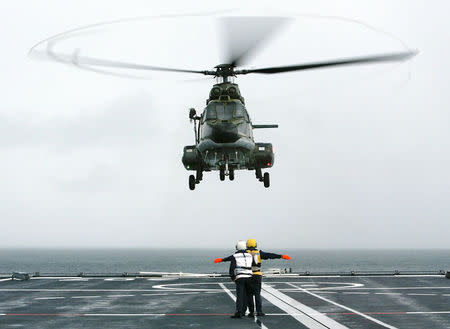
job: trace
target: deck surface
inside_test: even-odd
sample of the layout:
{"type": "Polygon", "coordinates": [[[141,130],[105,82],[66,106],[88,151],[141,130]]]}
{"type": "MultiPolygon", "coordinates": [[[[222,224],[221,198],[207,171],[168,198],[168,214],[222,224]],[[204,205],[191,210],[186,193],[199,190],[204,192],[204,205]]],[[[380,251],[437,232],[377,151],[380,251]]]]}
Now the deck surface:
{"type": "Polygon", "coordinates": [[[233,319],[229,317],[234,311],[234,283],[225,278],[34,278],[27,281],[0,280],[0,328],[187,328],[314,328],[450,328],[450,280],[442,276],[368,276],[363,277],[265,277],[263,287],[263,309],[267,316],[255,319],[233,319]]]}

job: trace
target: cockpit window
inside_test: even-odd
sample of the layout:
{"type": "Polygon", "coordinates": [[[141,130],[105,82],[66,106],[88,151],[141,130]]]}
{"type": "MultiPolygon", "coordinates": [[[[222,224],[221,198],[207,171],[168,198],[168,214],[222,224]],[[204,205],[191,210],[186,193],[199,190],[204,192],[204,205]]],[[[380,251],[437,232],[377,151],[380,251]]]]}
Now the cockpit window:
{"type": "Polygon", "coordinates": [[[204,117],[204,120],[225,120],[242,119],[249,120],[246,112],[244,107],[240,104],[233,103],[233,102],[230,103],[211,103],[207,106],[204,117]]]}
{"type": "Polygon", "coordinates": [[[206,120],[217,120],[217,115],[216,108],[213,106],[209,106],[206,111],[205,121],[206,120]]]}
{"type": "Polygon", "coordinates": [[[238,119],[241,119],[245,117],[244,115],[244,111],[242,107],[243,106],[236,106],[235,112],[234,113],[234,117],[238,119]]]}
{"type": "Polygon", "coordinates": [[[216,106],[217,116],[219,120],[230,120],[233,118],[234,104],[235,103],[217,103],[216,106]]]}

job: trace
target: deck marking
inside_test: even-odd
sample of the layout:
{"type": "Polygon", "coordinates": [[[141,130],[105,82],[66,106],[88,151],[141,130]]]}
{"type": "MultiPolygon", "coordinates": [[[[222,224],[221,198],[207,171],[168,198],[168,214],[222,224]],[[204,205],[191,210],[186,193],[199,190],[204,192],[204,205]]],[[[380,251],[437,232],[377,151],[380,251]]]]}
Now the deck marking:
{"type": "Polygon", "coordinates": [[[154,292],[157,290],[153,289],[48,289],[44,288],[42,289],[0,289],[0,293],[1,291],[14,292],[87,292],[112,292],[116,291],[131,292],[154,292]]]}
{"type": "MultiPolygon", "coordinates": [[[[0,313],[0,316],[34,316],[77,317],[133,317],[156,316],[229,316],[233,313],[0,313]]],[[[398,315],[443,314],[450,314],[450,311],[412,311],[410,312],[395,311],[391,312],[366,312],[363,314],[392,315],[398,315]]],[[[359,315],[353,312],[327,312],[322,314],[335,315],[359,315]]],[[[268,313],[267,316],[291,316],[290,314],[284,313],[268,313]]],[[[294,315],[299,315],[305,313],[294,313],[294,315]]],[[[266,326],[261,328],[267,328],[266,326]]]]}
{"type": "Polygon", "coordinates": [[[139,317],[150,316],[164,316],[167,314],[161,313],[144,313],[140,314],[126,313],[120,314],[122,313],[112,314],[107,313],[99,314],[92,314],[87,313],[89,314],[82,314],[82,316],[89,317],[89,316],[100,317],[104,316],[109,317],[125,317],[135,316],[139,317]]]}
{"type": "MultiPolygon", "coordinates": [[[[219,285],[230,297],[234,302],[236,302],[236,298],[232,292],[226,287],[225,286],[223,283],[219,283],[219,285]]],[[[266,326],[255,316],[254,319],[255,323],[262,329],[270,329],[266,326]]]]}
{"type": "Polygon", "coordinates": [[[38,300],[52,300],[59,299],[63,299],[66,297],[38,297],[33,299],[38,300]]]}
{"type": "Polygon", "coordinates": [[[355,287],[351,289],[360,290],[414,290],[433,289],[450,289],[450,286],[430,286],[426,287],[355,287]]]}
{"type": "Polygon", "coordinates": [[[342,292],[342,294],[353,295],[366,295],[370,293],[368,292],[342,292]]]}
{"type": "Polygon", "coordinates": [[[129,295],[123,294],[121,295],[107,295],[107,297],[114,297],[112,298],[117,297],[133,297],[136,295],[129,295]]]}
{"type": "Polygon", "coordinates": [[[306,290],[291,283],[286,283],[289,285],[297,288],[304,291],[309,294],[332,304],[338,306],[347,310],[351,312],[359,315],[378,324],[387,328],[393,329],[397,329],[399,328],[390,325],[383,322],[351,308],[333,301],[324,297],[311,292],[306,290]]]}
{"type": "Polygon", "coordinates": [[[295,319],[307,327],[312,329],[337,328],[343,329],[348,328],[323,314],[309,307],[286,295],[278,290],[263,283],[261,295],[267,300],[290,315],[295,319]]]}
{"type": "Polygon", "coordinates": [[[95,298],[99,298],[102,296],[73,296],[70,298],[79,299],[84,299],[95,298]]]}
{"type": "Polygon", "coordinates": [[[10,281],[13,279],[11,278],[3,278],[5,279],[0,279],[0,282],[6,281],[10,281]]]}
{"type": "Polygon", "coordinates": [[[165,293],[157,293],[153,294],[140,294],[143,296],[166,296],[169,294],[165,293]]]}
{"type": "Polygon", "coordinates": [[[236,302],[236,298],[232,292],[226,287],[225,286],[223,283],[218,283],[221,288],[227,293],[234,302],[236,302]]]}
{"type": "MultiPolygon", "coordinates": [[[[196,286],[215,285],[219,284],[215,282],[199,283],[183,283],[165,284],[155,285],[151,288],[158,289],[170,290],[187,291],[196,291],[200,292],[207,291],[222,291],[221,289],[201,288],[196,288],[196,286]]],[[[329,282],[325,281],[323,282],[315,282],[315,284],[320,284],[327,285],[324,287],[314,287],[310,290],[318,290],[341,289],[354,289],[365,285],[360,283],[338,282],[329,282]]],[[[287,281],[274,281],[269,283],[270,285],[281,284],[285,284],[287,281]]],[[[302,284],[308,284],[308,281],[299,281],[295,283],[302,284]]],[[[232,284],[234,283],[225,282],[224,285],[232,284]]]]}
{"type": "Polygon", "coordinates": [[[373,293],[376,295],[402,295],[402,293],[387,292],[385,293],[373,293]]]}
{"type": "Polygon", "coordinates": [[[412,311],[410,312],[404,312],[407,314],[450,314],[450,311],[412,311]]]}
{"type": "Polygon", "coordinates": [[[415,296],[434,296],[437,294],[430,294],[414,293],[409,293],[406,295],[415,296]]]}
{"type": "MultiPolygon", "coordinates": [[[[322,294],[336,294],[339,292],[331,291],[318,291],[315,293],[322,294]]],[[[291,291],[293,292],[297,291],[298,292],[303,292],[295,289],[291,291]]]]}

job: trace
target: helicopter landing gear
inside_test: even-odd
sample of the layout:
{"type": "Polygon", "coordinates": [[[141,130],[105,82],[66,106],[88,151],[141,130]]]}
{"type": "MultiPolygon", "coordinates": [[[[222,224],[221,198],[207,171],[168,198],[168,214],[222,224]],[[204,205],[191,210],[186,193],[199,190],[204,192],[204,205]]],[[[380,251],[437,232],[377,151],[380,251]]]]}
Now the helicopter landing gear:
{"type": "Polygon", "coordinates": [[[270,174],[267,172],[265,172],[263,176],[261,169],[262,168],[256,168],[255,171],[256,178],[261,182],[263,182],[265,188],[271,187],[270,186],[270,174]]]}
{"type": "Polygon", "coordinates": [[[270,186],[270,176],[268,172],[265,172],[263,178],[264,187],[267,188],[270,186]]]}
{"type": "Polygon", "coordinates": [[[256,168],[255,173],[257,179],[261,181],[262,181],[262,173],[261,168],[256,168]]]}
{"type": "Polygon", "coordinates": [[[234,170],[231,169],[229,172],[229,177],[230,181],[233,181],[234,179],[234,170]]]}
{"type": "Polygon", "coordinates": [[[189,186],[190,190],[194,190],[195,189],[196,181],[196,180],[194,175],[190,175],[189,178],[189,186]]]}
{"type": "Polygon", "coordinates": [[[199,184],[200,182],[203,178],[203,174],[202,170],[197,170],[196,173],[196,184],[199,184]]]}
{"type": "Polygon", "coordinates": [[[189,178],[189,186],[190,190],[194,190],[195,189],[195,185],[200,183],[200,182],[203,178],[203,172],[201,169],[197,169],[195,177],[194,175],[190,175],[189,178]]]}
{"type": "Polygon", "coordinates": [[[225,168],[220,168],[219,175],[221,181],[224,181],[225,179],[225,168]]]}

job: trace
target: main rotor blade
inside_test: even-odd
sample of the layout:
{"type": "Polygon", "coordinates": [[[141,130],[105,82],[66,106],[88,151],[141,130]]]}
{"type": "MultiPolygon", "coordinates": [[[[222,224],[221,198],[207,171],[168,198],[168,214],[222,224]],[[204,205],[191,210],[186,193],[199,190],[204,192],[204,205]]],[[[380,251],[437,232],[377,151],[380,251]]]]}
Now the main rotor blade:
{"type": "Polygon", "coordinates": [[[153,66],[124,62],[109,60],[81,56],[76,58],[75,60],[78,65],[100,66],[105,67],[117,68],[126,69],[141,70],[162,71],[188,73],[196,73],[208,75],[208,71],[189,70],[185,69],[172,68],[153,66]]]}
{"type": "Polygon", "coordinates": [[[372,56],[360,57],[343,59],[328,61],[295,65],[254,69],[234,71],[237,74],[260,73],[267,74],[271,74],[287,72],[293,71],[297,71],[321,68],[338,66],[351,65],[374,63],[385,62],[390,62],[403,61],[412,58],[419,52],[415,51],[410,51],[406,52],[403,52],[388,54],[372,56]]]}
{"type": "Polygon", "coordinates": [[[246,58],[259,47],[283,25],[290,19],[283,17],[224,17],[220,19],[221,28],[228,56],[226,63],[234,66],[238,66],[243,64],[246,58]]]}
{"type": "Polygon", "coordinates": [[[75,50],[73,54],[71,55],[54,52],[51,47],[51,43],[47,48],[46,54],[51,58],[58,61],[63,63],[72,64],[76,66],[95,66],[115,68],[124,69],[143,70],[158,71],[163,71],[183,73],[194,73],[208,75],[213,75],[216,73],[213,71],[209,71],[189,70],[185,69],[171,68],[138,64],[104,59],[97,58],[79,55],[79,49],[75,50]]]}

